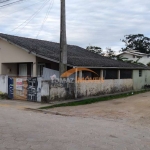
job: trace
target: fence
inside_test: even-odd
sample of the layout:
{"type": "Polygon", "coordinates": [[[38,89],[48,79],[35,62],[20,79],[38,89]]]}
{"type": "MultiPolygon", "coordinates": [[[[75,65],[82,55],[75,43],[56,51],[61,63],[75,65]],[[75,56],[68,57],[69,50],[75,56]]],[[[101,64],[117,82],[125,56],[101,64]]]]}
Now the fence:
{"type": "Polygon", "coordinates": [[[126,91],[133,90],[138,90],[142,89],[146,85],[150,85],[150,71],[143,71],[142,77],[139,77],[139,72],[140,71],[137,70],[133,71],[133,79],[108,79],[103,81],[96,81],[96,80],[91,82],[85,80],[84,82],[69,82],[71,83],[50,82],[50,80],[43,80],[43,78],[38,78],[18,77],[9,77],[4,75],[0,75],[0,93],[8,93],[9,98],[11,99],[15,99],[41,102],[41,101],[50,102],[48,101],[59,100],[72,99],[76,98],[100,95],[113,93],[126,91]]]}

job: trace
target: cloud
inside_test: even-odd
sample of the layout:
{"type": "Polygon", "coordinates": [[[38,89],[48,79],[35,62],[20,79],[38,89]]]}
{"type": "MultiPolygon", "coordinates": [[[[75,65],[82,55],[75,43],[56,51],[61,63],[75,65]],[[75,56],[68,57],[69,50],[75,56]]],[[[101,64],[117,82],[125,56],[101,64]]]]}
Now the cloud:
{"type": "MultiPolygon", "coordinates": [[[[67,31],[67,40],[69,44],[78,45],[85,48],[86,46],[91,45],[99,46],[103,48],[110,47],[117,51],[121,49],[124,45],[119,39],[123,39],[124,35],[141,33],[147,36],[150,36],[149,26],[150,22],[150,9],[149,11],[150,1],[148,0],[141,1],[139,0],[112,0],[103,1],[93,0],[66,0],[66,9],[67,31]]],[[[23,36],[27,36],[32,38],[36,38],[38,33],[41,28],[41,25],[48,9],[48,1],[33,0],[29,3],[25,0],[25,1],[16,5],[12,5],[11,7],[2,8],[0,17],[1,21],[0,28],[0,32],[6,33],[23,36]],[[30,18],[34,13],[36,14],[27,24],[27,22],[22,25],[19,30],[11,31],[30,18]],[[38,12],[36,11],[41,10],[38,12]]],[[[52,41],[59,42],[60,26],[60,0],[54,0],[54,4],[50,12],[47,20],[44,24],[42,30],[39,35],[38,38],[52,41]]],[[[49,4],[50,2],[53,0],[49,0],[49,4]]]]}

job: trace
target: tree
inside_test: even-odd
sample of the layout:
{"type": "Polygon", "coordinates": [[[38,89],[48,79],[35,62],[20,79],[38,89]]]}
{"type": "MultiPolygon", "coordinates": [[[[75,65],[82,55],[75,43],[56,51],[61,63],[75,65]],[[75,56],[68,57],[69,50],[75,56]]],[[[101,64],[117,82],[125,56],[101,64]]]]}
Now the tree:
{"type": "Polygon", "coordinates": [[[150,62],[146,65],[150,67],[150,62]]]}
{"type": "Polygon", "coordinates": [[[127,35],[123,36],[126,38],[121,41],[124,42],[126,47],[121,49],[123,50],[121,51],[125,51],[130,49],[135,50],[137,50],[143,53],[145,53],[149,54],[150,52],[150,38],[146,37],[142,34],[132,34],[134,35],[130,34],[132,35],[127,35]]]}
{"type": "Polygon", "coordinates": [[[105,56],[109,57],[110,58],[116,58],[115,52],[110,48],[106,48],[107,51],[106,52],[105,56]]]}
{"type": "Polygon", "coordinates": [[[96,53],[100,55],[101,55],[103,50],[102,49],[102,48],[95,46],[87,46],[86,50],[87,49],[89,51],[94,52],[92,53],[96,53]]]}

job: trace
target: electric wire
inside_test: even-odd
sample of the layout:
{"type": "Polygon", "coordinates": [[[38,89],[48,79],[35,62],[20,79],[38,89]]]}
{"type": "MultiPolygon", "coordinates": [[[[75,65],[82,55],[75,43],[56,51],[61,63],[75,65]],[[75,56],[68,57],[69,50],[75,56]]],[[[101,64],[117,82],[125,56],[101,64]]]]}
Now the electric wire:
{"type": "Polygon", "coordinates": [[[53,6],[54,2],[54,0],[50,1],[50,3],[45,17],[40,28],[36,37],[37,39],[39,35],[43,28],[43,27],[49,16],[49,14],[53,6]]]}
{"type": "Polygon", "coordinates": [[[13,29],[12,31],[14,31],[18,29],[19,31],[21,29],[25,27],[37,14],[44,8],[46,4],[49,0],[45,0],[43,5],[40,6],[40,8],[37,8],[39,9],[35,12],[33,12],[35,13],[26,20],[18,26],[13,29]],[[19,29],[19,27],[21,27],[24,23],[25,25],[21,28],[19,29]]]}
{"type": "MultiPolygon", "coordinates": [[[[12,14],[16,13],[16,12],[19,12],[34,5],[42,2],[40,1],[31,5],[23,8],[17,11],[15,11],[11,13],[12,14]]],[[[10,17],[10,14],[6,14],[6,15],[0,16],[1,19],[1,18],[6,16],[10,17]]],[[[43,2],[43,1],[42,1],[43,2]]]]}
{"type": "Polygon", "coordinates": [[[0,8],[5,8],[3,7],[9,6],[14,4],[19,3],[23,1],[27,1],[25,0],[18,0],[13,2],[0,6],[0,8]]]}
{"type": "Polygon", "coordinates": [[[9,1],[11,0],[4,0],[6,1],[3,0],[1,2],[0,0],[0,5],[1,3],[5,3],[9,1]]]}

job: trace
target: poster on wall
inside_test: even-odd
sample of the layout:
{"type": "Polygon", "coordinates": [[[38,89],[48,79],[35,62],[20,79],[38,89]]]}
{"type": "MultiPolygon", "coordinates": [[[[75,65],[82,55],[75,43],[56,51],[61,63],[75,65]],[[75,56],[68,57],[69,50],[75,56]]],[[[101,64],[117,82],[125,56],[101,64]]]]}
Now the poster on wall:
{"type": "Polygon", "coordinates": [[[23,89],[23,84],[22,79],[18,78],[16,80],[16,90],[18,90],[22,91],[23,89]]]}

